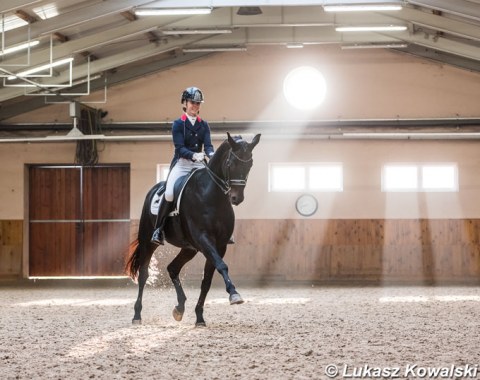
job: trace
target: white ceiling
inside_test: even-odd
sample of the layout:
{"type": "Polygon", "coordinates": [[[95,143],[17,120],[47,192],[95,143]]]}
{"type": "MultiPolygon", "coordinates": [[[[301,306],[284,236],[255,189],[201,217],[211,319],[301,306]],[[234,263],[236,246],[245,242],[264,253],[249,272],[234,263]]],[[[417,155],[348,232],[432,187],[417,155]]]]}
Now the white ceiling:
{"type": "MultiPolygon", "coordinates": [[[[65,0],[1,0],[0,9],[4,17],[15,15],[27,20],[29,24],[2,34],[4,49],[29,40],[39,40],[40,44],[31,49],[30,57],[24,52],[14,55],[5,55],[0,63],[3,74],[20,72],[29,66],[34,67],[64,58],[74,57],[72,72],[64,65],[54,68],[54,78],[29,78],[37,84],[59,84],[68,82],[84,80],[90,71],[90,91],[104,87],[106,82],[110,86],[212,54],[211,52],[185,52],[186,48],[212,48],[239,47],[248,49],[251,45],[286,45],[290,43],[352,45],[406,43],[407,47],[399,49],[405,52],[469,70],[480,71],[480,0],[432,0],[406,1],[354,0],[320,1],[270,0],[246,1],[224,0],[147,1],[143,0],[87,0],[83,1],[65,0]],[[404,7],[400,12],[351,12],[333,13],[324,11],[323,5],[340,3],[398,3],[404,7]],[[135,7],[162,8],[171,7],[212,7],[211,15],[185,16],[134,16],[135,7]],[[335,26],[356,25],[379,25],[383,24],[406,25],[408,30],[397,32],[342,33],[335,31],[335,26]],[[207,29],[227,29],[233,32],[226,34],[209,34],[171,35],[164,32],[182,29],[196,30],[207,29]],[[263,12],[258,15],[248,16],[236,14],[240,6],[259,6],[263,12]],[[58,15],[44,20],[38,14],[38,9],[55,9],[58,15]]],[[[0,121],[45,104],[44,96],[32,96],[40,91],[35,87],[4,87],[10,82],[3,79],[0,85],[0,121]]],[[[74,93],[86,92],[86,84],[71,88],[74,93]]]]}

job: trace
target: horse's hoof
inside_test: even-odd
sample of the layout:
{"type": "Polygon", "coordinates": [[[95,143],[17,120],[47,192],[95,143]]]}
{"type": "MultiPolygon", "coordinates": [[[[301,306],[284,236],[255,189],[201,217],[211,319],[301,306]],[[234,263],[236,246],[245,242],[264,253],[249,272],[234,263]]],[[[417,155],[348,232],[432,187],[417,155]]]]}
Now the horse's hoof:
{"type": "Polygon", "coordinates": [[[237,304],[241,304],[245,302],[244,301],[241,296],[237,293],[230,295],[229,300],[231,305],[237,304]]]}
{"type": "Polygon", "coordinates": [[[182,320],[183,316],[183,312],[178,311],[177,307],[174,307],[172,314],[173,314],[173,318],[177,321],[178,321],[178,322],[182,320]]]}
{"type": "Polygon", "coordinates": [[[133,319],[132,322],[133,325],[141,325],[142,323],[141,319],[133,319]]]}
{"type": "Polygon", "coordinates": [[[206,323],[204,322],[197,322],[195,325],[195,327],[199,327],[201,328],[206,327],[206,323]]]}

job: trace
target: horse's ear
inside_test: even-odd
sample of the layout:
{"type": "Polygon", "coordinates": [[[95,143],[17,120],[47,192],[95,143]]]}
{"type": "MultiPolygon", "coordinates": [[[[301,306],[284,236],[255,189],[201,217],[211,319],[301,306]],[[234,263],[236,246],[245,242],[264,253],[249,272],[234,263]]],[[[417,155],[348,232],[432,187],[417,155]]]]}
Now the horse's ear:
{"type": "Polygon", "coordinates": [[[252,149],[257,145],[260,140],[261,134],[257,134],[252,140],[252,142],[250,144],[250,150],[254,150],[252,149]]]}
{"type": "Polygon", "coordinates": [[[237,144],[236,142],[231,136],[229,132],[227,132],[228,140],[229,143],[232,149],[234,149],[237,144]]]}

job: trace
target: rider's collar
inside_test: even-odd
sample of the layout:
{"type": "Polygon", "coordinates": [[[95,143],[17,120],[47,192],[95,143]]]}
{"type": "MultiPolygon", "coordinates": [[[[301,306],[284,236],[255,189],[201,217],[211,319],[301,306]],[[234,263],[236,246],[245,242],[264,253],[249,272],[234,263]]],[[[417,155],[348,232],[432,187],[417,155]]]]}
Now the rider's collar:
{"type": "MultiPolygon", "coordinates": [[[[181,119],[182,121],[186,121],[189,118],[187,114],[185,112],[183,115],[182,113],[181,119]]],[[[201,119],[198,115],[196,118],[196,121],[201,122],[201,119]]]]}

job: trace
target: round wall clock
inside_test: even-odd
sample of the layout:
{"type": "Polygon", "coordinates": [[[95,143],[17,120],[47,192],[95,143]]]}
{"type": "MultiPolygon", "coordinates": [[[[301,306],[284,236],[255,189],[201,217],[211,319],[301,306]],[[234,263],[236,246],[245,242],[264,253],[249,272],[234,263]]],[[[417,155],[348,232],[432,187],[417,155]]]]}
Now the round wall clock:
{"type": "Polygon", "coordinates": [[[296,208],[297,212],[303,216],[310,216],[314,214],[317,210],[318,208],[318,204],[317,200],[313,195],[309,194],[304,194],[299,197],[298,198],[296,202],[296,208]]]}

